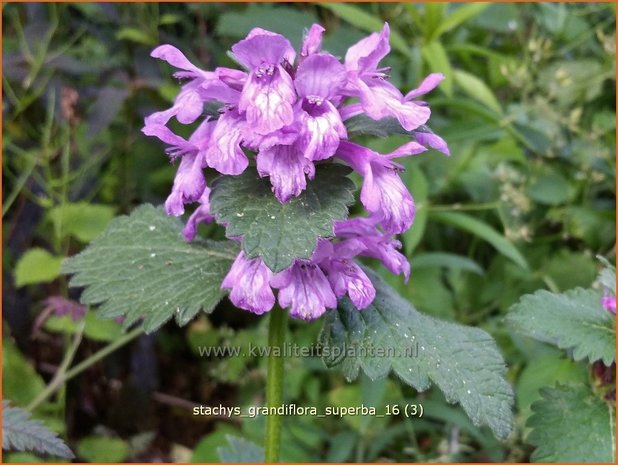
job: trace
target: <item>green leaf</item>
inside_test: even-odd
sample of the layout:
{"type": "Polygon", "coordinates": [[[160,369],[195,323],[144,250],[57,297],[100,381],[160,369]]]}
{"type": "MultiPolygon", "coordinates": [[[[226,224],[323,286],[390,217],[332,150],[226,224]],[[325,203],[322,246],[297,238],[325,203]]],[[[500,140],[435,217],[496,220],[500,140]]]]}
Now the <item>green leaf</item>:
{"type": "MultiPolygon", "coordinates": [[[[102,342],[107,342],[115,340],[122,335],[122,328],[120,324],[115,321],[109,320],[105,320],[98,318],[97,313],[93,311],[88,311],[85,316],[84,335],[89,339],[102,342]]],[[[79,323],[73,320],[72,316],[66,315],[64,316],[50,316],[45,322],[45,329],[49,331],[67,334],[75,334],[78,328],[79,323]]]]}
{"type": "Polygon", "coordinates": [[[217,452],[217,447],[225,443],[226,437],[231,433],[239,433],[233,426],[221,422],[216,425],[216,430],[203,437],[196,445],[193,450],[193,454],[190,460],[191,463],[217,463],[219,460],[219,456],[217,452]]]}
{"type": "Polygon", "coordinates": [[[347,119],[345,123],[349,138],[359,135],[370,135],[383,138],[393,135],[415,136],[418,133],[434,133],[428,126],[422,125],[413,131],[408,131],[403,128],[396,118],[389,117],[378,120],[374,120],[363,114],[347,119]]]}
{"type": "Polygon", "coordinates": [[[229,446],[218,447],[217,450],[220,459],[222,463],[260,463],[264,462],[264,452],[263,448],[247,440],[230,435],[226,435],[229,446]]]}
{"type": "Polygon", "coordinates": [[[100,463],[122,463],[128,458],[129,452],[129,446],[127,442],[118,438],[99,436],[90,436],[80,440],[77,449],[77,453],[79,457],[85,459],[89,462],[100,463]]]}
{"type": "Polygon", "coordinates": [[[601,292],[587,289],[577,288],[561,294],[553,293],[543,290],[522,297],[520,301],[511,307],[507,316],[507,323],[523,334],[573,352],[572,356],[576,361],[587,359],[591,362],[602,360],[608,366],[615,361],[615,318],[601,306],[601,292]]]}
{"type": "Polygon", "coordinates": [[[125,40],[137,43],[142,45],[151,46],[156,44],[155,38],[140,29],[135,28],[131,27],[125,27],[116,33],[116,39],[121,40],[125,40]]]}
{"type": "Polygon", "coordinates": [[[606,288],[615,294],[616,294],[616,278],[615,267],[608,262],[604,257],[598,256],[597,258],[606,266],[600,273],[598,279],[601,284],[606,288]]]}
{"type": "Polygon", "coordinates": [[[341,299],[338,310],[327,313],[320,337],[325,362],[329,367],[340,365],[347,380],[354,380],[361,368],[372,380],[387,376],[391,369],[405,382],[419,391],[427,390],[433,381],[444,394],[447,400],[452,403],[458,402],[476,426],[488,425],[497,437],[505,438],[512,429],[512,415],[513,393],[506,379],[504,362],[492,338],[483,330],[438,320],[420,313],[373,272],[367,269],[376,289],[376,297],[370,306],[362,310],[356,309],[348,299],[341,299]]]}
{"type": "Polygon", "coordinates": [[[68,458],[74,458],[75,456],[62,440],[54,433],[45,428],[40,421],[31,419],[29,413],[22,409],[10,406],[8,401],[2,400],[2,448],[5,450],[20,451],[31,451],[36,453],[68,458]]]}
{"type": "Polygon", "coordinates": [[[531,184],[527,190],[528,195],[534,200],[540,203],[548,205],[557,205],[565,203],[571,198],[573,190],[569,182],[565,177],[558,173],[551,173],[542,176],[537,179],[531,184]]]}
{"type": "Polygon", "coordinates": [[[74,274],[69,284],[74,287],[86,287],[81,296],[82,304],[102,304],[97,316],[105,318],[126,317],[124,322],[125,328],[143,317],[145,332],[153,331],[174,316],[179,325],[187,324],[201,309],[210,313],[223,296],[220,285],[236,255],[237,249],[233,243],[197,239],[188,244],[182,237],[182,223],[177,219],[169,217],[161,210],[150,205],[142,205],[130,215],[116,218],[101,235],[79,254],[66,260],[63,266],[63,273],[74,274]]]}
{"type": "Polygon", "coordinates": [[[615,408],[594,395],[587,385],[558,385],[554,388],[545,388],[541,390],[542,399],[535,402],[532,406],[533,414],[526,424],[533,429],[526,441],[537,447],[531,457],[533,462],[589,462],[596,463],[615,462],[615,408]]]}
{"type": "Polygon", "coordinates": [[[4,337],[2,343],[2,394],[4,398],[8,399],[17,405],[24,406],[31,402],[45,387],[45,383],[42,378],[36,371],[33,366],[22,354],[9,337],[4,337]]]}
{"type": "Polygon", "coordinates": [[[2,338],[2,395],[7,399],[18,405],[26,405],[36,397],[45,387],[44,381],[34,368],[22,354],[9,337],[2,338]]]}
{"type": "Polygon", "coordinates": [[[262,179],[254,172],[247,171],[239,176],[223,176],[214,181],[210,199],[211,211],[219,224],[226,224],[226,235],[230,238],[241,237],[243,251],[249,258],[261,257],[266,265],[275,273],[287,268],[297,258],[307,259],[311,257],[320,237],[333,237],[333,221],[345,219],[348,213],[347,206],[353,203],[354,183],[345,176],[350,170],[342,165],[332,165],[317,166],[315,180],[308,183],[304,192],[282,205],[271,191],[271,185],[269,179],[262,179]]]}
{"type": "Polygon", "coordinates": [[[544,355],[536,356],[528,361],[525,367],[518,376],[516,390],[515,388],[517,406],[520,413],[524,418],[528,418],[531,412],[530,410],[533,402],[541,398],[541,388],[554,385],[556,382],[565,383],[582,383],[586,382],[588,375],[586,366],[555,354],[544,355]]]}
{"type": "MultiPolygon", "coordinates": [[[[374,32],[381,31],[384,26],[384,21],[374,16],[367,13],[358,7],[353,5],[342,3],[327,3],[323,2],[318,5],[330,10],[337,16],[343,19],[352,25],[362,30],[369,32],[374,32]]],[[[401,34],[391,26],[390,33],[390,41],[394,49],[399,51],[407,56],[411,56],[411,46],[401,34]]]]}
{"type": "Polygon", "coordinates": [[[449,97],[451,97],[453,93],[453,70],[446,51],[441,43],[436,40],[425,44],[422,49],[422,56],[429,66],[429,72],[439,72],[444,74],[445,78],[440,85],[440,89],[449,97]]]}
{"type": "Polygon", "coordinates": [[[502,109],[496,97],[489,87],[479,78],[465,71],[459,70],[454,70],[454,76],[455,82],[471,97],[497,113],[502,114],[502,109]]]}
{"type": "Polygon", "coordinates": [[[22,255],[15,267],[15,283],[16,287],[21,287],[25,285],[54,281],[60,274],[60,269],[63,258],[51,255],[47,250],[40,248],[32,248],[22,255]]]}
{"type": "Polygon", "coordinates": [[[52,208],[46,215],[56,230],[61,232],[63,238],[70,235],[85,243],[90,241],[100,234],[114,217],[115,211],[114,207],[106,205],[96,204],[92,204],[85,202],[80,202],[76,203],[70,203],[52,208]]]}
{"type": "Polygon", "coordinates": [[[455,212],[443,212],[431,211],[430,215],[432,219],[451,225],[469,232],[488,242],[498,251],[518,265],[527,270],[529,267],[527,261],[517,248],[507,239],[490,226],[466,214],[455,212]]]}
{"type": "Polygon", "coordinates": [[[453,29],[479,14],[488,7],[491,3],[473,3],[460,6],[443,20],[432,34],[432,38],[437,38],[444,33],[453,29]]]}
{"type": "Polygon", "coordinates": [[[414,256],[412,260],[412,265],[415,269],[431,267],[444,267],[454,269],[469,271],[480,275],[484,274],[483,268],[475,261],[467,257],[462,256],[450,253],[433,252],[431,253],[425,253],[414,256]]]}

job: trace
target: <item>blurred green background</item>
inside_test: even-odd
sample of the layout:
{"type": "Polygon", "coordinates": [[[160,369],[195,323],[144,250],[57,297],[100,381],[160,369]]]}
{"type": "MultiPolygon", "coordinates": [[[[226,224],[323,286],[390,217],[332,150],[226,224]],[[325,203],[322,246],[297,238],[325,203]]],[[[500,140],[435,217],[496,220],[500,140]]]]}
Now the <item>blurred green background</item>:
{"type": "MultiPolygon", "coordinates": [[[[589,374],[548,346],[513,334],[503,323],[504,313],[522,294],[541,288],[557,291],[591,285],[599,268],[596,254],[615,259],[615,3],[490,4],[486,3],[292,4],[3,4],[3,397],[25,407],[37,396],[62,362],[77,324],[68,316],[51,315],[57,308],[47,300],[50,296],[79,297],[59,274],[61,258],[79,252],[115,215],[126,213],[142,202],[161,204],[169,192],[175,170],[164,155],[162,144],[140,134],[144,115],[168,107],[179,87],[169,66],[148,56],[159,43],[172,43],[204,69],[234,65],[225,52],[255,26],[285,34],[297,47],[307,26],[319,21],[328,30],[323,48],[342,57],[349,46],[387,21],[391,24],[391,80],[406,93],[431,72],[443,72],[447,79],[427,97],[433,111],[430,126],[450,144],[451,158],[432,152],[406,160],[405,180],[417,201],[417,222],[401,239],[413,267],[410,282],[383,273],[390,283],[425,313],[486,329],[495,337],[507,361],[517,400],[517,429],[508,441],[500,444],[488,430],[474,427],[460,408],[447,404],[435,388],[420,394],[394,380],[346,382],[337,371],[328,371],[318,359],[286,359],[285,401],[307,406],[423,402],[424,419],[331,418],[291,417],[284,419],[283,461],[527,461],[530,453],[523,425],[540,387],[558,380],[580,380],[589,374]]],[[[261,443],[264,419],[244,420],[192,416],[194,404],[244,406],[263,403],[265,361],[255,358],[222,359],[199,357],[197,346],[262,344],[267,334],[263,319],[233,308],[226,300],[210,317],[202,316],[183,329],[170,324],[152,336],[142,336],[67,383],[56,396],[36,407],[34,415],[65,437],[81,461],[217,461],[216,449],[229,433],[261,443]]],[[[121,337],[115,322],[97,320],[89,310],[83,339],[73,355],[76,363],[121,337]]],[[[290,339],[308,345],[316,340],[320,321],[292,324],[290,339]]],[[[404,141],[396,137],[363,140],[383,153],[404,141]]],[[[36,461],[32,454],[8,453],[4,461],[36,461]]],[[[201,233],[222,238],[222,230],[209,227],[201,233]]]]}

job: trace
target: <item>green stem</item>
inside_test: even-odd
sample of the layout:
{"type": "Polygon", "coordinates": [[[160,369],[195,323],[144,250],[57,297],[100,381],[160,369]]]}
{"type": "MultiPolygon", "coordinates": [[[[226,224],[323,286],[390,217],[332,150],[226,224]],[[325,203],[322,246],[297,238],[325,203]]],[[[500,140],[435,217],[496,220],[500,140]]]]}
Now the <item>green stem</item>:
{"type": "Polygon", "coordinates": [[[485,210],[489,210],[497,208],[500,206],[500,203],[496,201],[496,202],[481,203],[475,204],[463,204],[441,205],[429,205],[425,208],[430,211],[468,211],[485,210]]]}
{"type": "Polygon", "coordinates": [[[64,384],[116,350],[125,345],[143,333],[143,327],[138,327],[112,342],[91,356],[85,359],[70,369],[67,369],[71,362],[78,345],[81,340],[81,333],[77,333],[72,346],[52,380],[26,408],[28,411],[32,411],[44,402],[50,397],[64,384]]]}
{"type": "MultiPolygon", "coordinates": [[[[286,324],[286,314],[281,308],[276,307],[270,312],[269,333],[268,337],[269,351],[267,370],[266,400],[268,409],[277,408],[282,405],[283,355],[283,345],[285,340],[286,324]]],[[[279,461],[279,456],[281,432],[281,424],[282,418],[277,415],[267,415],[266,420],[265,453],[265,463],[275,463],[279,461]]]]}
{"type": "Polygon", "coordinates": [[[82,339],[85,323],[82,321],[75,334],[72,342],[65,354],[61,363],[53,378],[43,391],[26,407],[26,410],[31,411],[43,402],[54,392],[64,384],[63,379],[69,366],[72,362],[82,339]]]}

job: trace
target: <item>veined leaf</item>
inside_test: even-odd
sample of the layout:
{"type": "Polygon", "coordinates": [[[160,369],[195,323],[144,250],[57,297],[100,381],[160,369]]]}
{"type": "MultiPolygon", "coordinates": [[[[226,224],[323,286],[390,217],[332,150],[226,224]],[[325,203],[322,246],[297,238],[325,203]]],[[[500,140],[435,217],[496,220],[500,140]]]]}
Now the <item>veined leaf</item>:
{"type": "Polygon", "coordinates": [[[313,254],[319,237],[333,237],[333,221],[346,219],[348,212],[347,206],[353,202],[354,183],[345,175],[350,172],[346,166],[330,164],[316,167],[315,180],[307,183],[307,188],[298,196],[283,204],[273,195],[269,179],[262,179],[254,172],[247,171],[239,176],[223,176],[214,181],[210,199],[212,213],[220,224],[226,224],[226,233],[229,238],[241,237],[244,253],[250,258],[261,257],[266,265],[274,272],[278,272],[288,267],[296,258],[309,259],[313,254]]]}
{"type": "Polygon", "coordinates": [[[615,408],[595,395],[587,385],[579,384],[577,385],[558,385],[553,388],[542,388],[541,393],[543,398],[532,404],[533,415],[529,419],[526,426],[533,428],[526,441],[537,447],[531,458],[533,462],[568,462],[615,463],[615,408]]]}
{"type": "Polygon", "coordinates": [[[222,463],[260,463],[264,462],[264,452],[263,448],[245,439],[230,435],[226,435],[228,445],[217,448],[218,455],[222,463]]]}
{"type": "Polygon", "coordinates": [[[143,317],[145,330],[150,333],[174,316],[179,325],[185,324],[202,309],[207,312],[212,311],[223,295],[220,285],[237,253],[237,247],[231,242],[221,242],[197,239],[188,244],[182,237],[182,224],[178,219],[169,217],[159,208],[148,205],[141,205],[131,215],[118,217],[81,253],[66,260],[63,266],[63,273],[74,275],[69,284],[74,287],[86,287],[81,297],[81,302],[88,305],[101,304],[98,315],[105,318],[124,316],[125,328],[143,317]]]}
{"type": "Polygon", "coordinates": [[[506,371],[503,359],[490,335],[480,329],[438,320],[420,313],[373,272],[367,270],[377,291],[375,299],[369,307],[359,311],[347,298],[341,300],[338,309],[327,314],[320,338],[324,355],[323,359],[329,367],[340,365],[348,381],[354,379],[361,368],[372,380],[384,377],[392,370],[405,382],[421,392],[428,389],[433,381],[451,403],[458,402],[476,426],[488,425],[497,437],[505,438],[512,429],[513,418],[512,414],[513,394],[510,386],[504,377],[506,371]]]}
{"type": "Polygon", "coordinates": [[[9,402],[2,400],[2,447],[4,450],[17,451],[30,451],[41,454],[45,454],[67,458],[75,458],[74,454],[56,434],[48,430],[40,421],[31,419],[29,413],[19,408],[10,406],[9,402]]]}
{"type": "Polygon", "coordinates": [[[467,231],[490,243],[494,248],[520,266],[525,269],[529,268],[527,261],[518,249],[507,239],[490,226],[466,214],[455,212],[435,212],[430,212],[431,218],[467,231]]]}
{"type": "Polygon", "coordinates": [[[434,133],[427,125],[422,125],[412,131],[408,131],[403,128],[396,118],[388,117],[378,120],[374,120],[364,114],[360,114],[349,119],[345,123],[346,129],[350,138],[356,135],[371,135],[383,138],[392,135],[402,135],[414,137],[418,133],[434,133]]]}
{"type": "Polygon", "coordinates": [[[498,114],[502,114],[502,109],[497,99],[491,90],[482,80],[467,72],[460,70],[455,70],[453,75],[455,81],[467,94],[498,114]]]}
{"type": "Polygon", "coordinates": [[[71,235],[83,242],[89,242],[104,230],[104,229],[114,217],[114,207],[100,204],[92,204],[85,202],[79,202],[75,203],[69,203],[59,206],[53,208],[48,211],[47,217],[56,229],[62,236],[71,235]]]}
{"type": "Polygon", "coordinates": [[[608,366],[615,361],[615,318],[601,306],[601,291],[578,288],[560,294],[552,293],[543,289],[521,298],[519,302],[511,307],[506,321],[520,332],[536,339],[553,344],[562,349],[572,350],[575,361],[587,359],[591,362],[602,360],[608,366]]]}

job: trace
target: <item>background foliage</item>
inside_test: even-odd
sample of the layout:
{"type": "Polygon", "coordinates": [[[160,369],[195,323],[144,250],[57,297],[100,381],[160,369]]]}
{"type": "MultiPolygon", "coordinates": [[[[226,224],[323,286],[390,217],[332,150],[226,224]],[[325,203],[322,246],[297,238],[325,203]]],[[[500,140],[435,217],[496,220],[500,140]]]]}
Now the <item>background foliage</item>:
{"type": "MultiPolygon", "coordinates": [[[[170,189],[174,168],[166,160],[161,145],[139,133],[144,115],[167,106],[179,87],[167,67],[148,56],[159,42],[173,43],[206,68],[232,64],[224,52],[255,25],[282,33],[298,45],[304,28],[319,20],[327,29],[326,49],[341,56],[349,45],[388,20],[392,28],[391,80],[406,92],[431,71],[444,72],[447,80],[428,98],[433,110],[432,127],[450,143],[450,160],[434,152],[406,160],[406,180],[419,206],[415,225],[401,240],[413,266],[410,283],[376,270],[422,313],[485,329],[495,337],[509,367],[508,378],[517,393],[517,429],[506,442],[498,442],[487,428],[475,428],[460,408],[448,404],[436,388],[421,394],[390,379],[372,382],[363,375],[352,385],[339,372],[329,371],[319,359],[286,359],[285,399],[303,406],[423,403],[423,419],[351,417],[337,418],[290,417],[285,419],[282,455],[285,461],[429,461],[527,461],[533,451],[525,424],[534,401],[551,397],[555,381],[579,383],[592,376],[586,364],[572,362],[559,349],[520,335],[504,322],[505,313],[523,294],[545,289],[555,293],[593,285],[599,266],[595,256],[615,257],[615,4],[284,4],[8,4],[3,7],[3,396],[17,407],[32,407],[34,417],[65,438],[80,461],[171,460],[218,461],[217,449],[254,451],[235,435],[261,443],[262,419],[233,419],[192,416],[193,405],[245,405],[262,402],[265,367],[263,359],[200,357],[199,345],[246,345],[265,340],[265,320],[221,303],[210,316],[200,315],[183,329],[169,324],[152,336],[141,336],[62,385],[58,395],[32,406],[60,365],[82,360],[123,338],[116,322],[97,320],[92,310],[58,305],[50,296],[78,297],[59,274],[63,257],[79,252],[118,214],[127,213],[140,203],[160,204],[170,189]],[[70,317],[86,312],[81,324],[70,317]]],[[[322,322],[292,324],[290,339],[308,345],[316,340],[322,322]]],[[[368,144],[385,153],[403,141],[403,137],[366,137],[368,144]]],[[[204,227],[201,235],[215,239],[224,237],[220,228],[204,227]]],[[[9,453],[6,461],[34,461],[32,454],[9,453]]]]}

